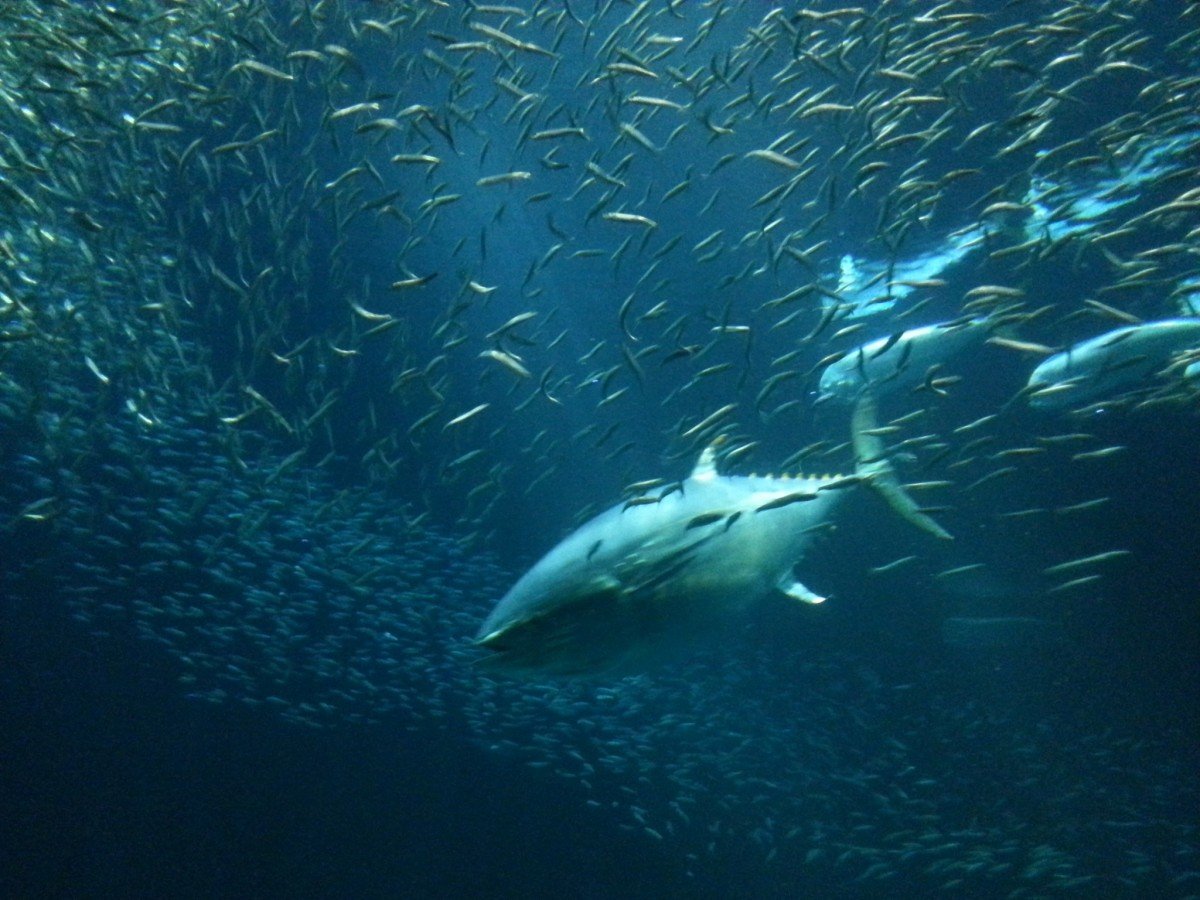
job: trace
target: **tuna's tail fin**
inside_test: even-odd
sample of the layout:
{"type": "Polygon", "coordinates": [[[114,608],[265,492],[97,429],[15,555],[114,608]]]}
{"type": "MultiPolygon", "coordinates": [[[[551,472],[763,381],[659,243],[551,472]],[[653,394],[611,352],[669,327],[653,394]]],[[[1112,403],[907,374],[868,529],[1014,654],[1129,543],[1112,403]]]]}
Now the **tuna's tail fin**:
{"type": "Polygon", "coordinates": [[[879,493],[891,508],[903,518],[917,527],[941,539],[952,540],[953,536],[946,531],[924,512],[901,485],[887,456],[883,441],[875,432],[878,428],[874,399],[869,392],[864,392],[857,401],[852,418],[852,432],[853,446],[856,458],[856,472],[879,493]]]}

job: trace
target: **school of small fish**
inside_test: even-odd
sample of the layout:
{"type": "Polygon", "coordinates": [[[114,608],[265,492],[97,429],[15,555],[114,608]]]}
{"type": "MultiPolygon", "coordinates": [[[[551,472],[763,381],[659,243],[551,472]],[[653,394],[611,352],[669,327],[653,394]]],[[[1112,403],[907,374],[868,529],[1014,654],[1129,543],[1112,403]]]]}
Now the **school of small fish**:
{"type": "Polygon", "coordinates": [[[299,2],[8,0],[0,9],[0,590],[10,603],[54,601],[98,639],[142,643],[197,702],[248,704],[303,727],[402,721],[410,729],[466,729],[471,741],[586,791],[597,815],[663,844],[698,883],[746,871],[748,896],[793,896],[817,883],[898,896],[1200,895],[1196,775],[1170,726],[1147,736],[1059,712],[1050,724],[986,702],[951,675],[959,660],[1014,652],[1066,657],[1082,609],[1105,598],[1107,574],[1139,562],[1124,545],[1055,544],[1114,508],[1106,466],[1127,465],[1131,449],[1105,439],[1110,418],[1196,426],[1200,391],[1200,3],[896,0],[852,6],[670,0],[299,2]],[[880,410],[869,436],[928,515],[960,539],[935,549],[880,521],[852,546],[836,523],[814,536],[839,561],[829,605],[764,613],[722,647],[658,672],[594,684],[526,684],[487,674],[471,641],[496,600],[555,539],[607,506],[665,496],[705,447],[717,446],[726,470],[853,471],[846,410],[867,395],[880,410]],[[944,597],[927,633],[944,664],[892,672],[876,647],[805,642],[809,618],[885,584],[891,593],[944,597]],[[952,600],[996,575],[995,546],[1016,555],[1037,607],[985,608],[952,600]]]}

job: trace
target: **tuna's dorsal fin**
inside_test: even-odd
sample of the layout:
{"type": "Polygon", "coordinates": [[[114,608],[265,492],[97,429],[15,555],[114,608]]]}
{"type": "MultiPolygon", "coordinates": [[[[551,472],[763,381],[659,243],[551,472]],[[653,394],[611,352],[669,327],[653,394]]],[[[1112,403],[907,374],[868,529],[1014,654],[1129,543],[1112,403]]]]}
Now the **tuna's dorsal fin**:
{"type": "Polygon", "coordinates": [[[716,464],[716,450],[723,442],[723,437],[718,437],[707,446],[701,453],[691,473],[690,478],[697,481],[705,482],[713,480],[718,474],[716,464]]]}

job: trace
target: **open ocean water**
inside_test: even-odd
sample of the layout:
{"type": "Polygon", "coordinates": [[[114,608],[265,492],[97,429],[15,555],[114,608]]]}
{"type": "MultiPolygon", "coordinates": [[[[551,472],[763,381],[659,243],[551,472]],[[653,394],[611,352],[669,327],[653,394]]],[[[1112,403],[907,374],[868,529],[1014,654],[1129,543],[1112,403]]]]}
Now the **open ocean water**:
{"type": "Polygon", "coordinates": [[[1200,553],[1200,4],[1133,1],[785,3],[683,0],[95,3],[0,2],[0,893],[7,897],[1200,897],[1200,553]],[[720,485],[752,472],[845,474],[828,509],[806,495],[699,513],[681,527],[729,555],[664,551],[653,528],[613,570],[635,612],[652,595],[654,627],[680,632],[697,568],[755,572],[762,559],[733,541],[785,507],[800,524],[794,570],[765,573],[829,598],[812,606],[775,591],[730,598],[714,639],[643,671],[567,679],[546,671],[602,644],[596,621],[564,602],[559,633],[531,613],[490,645],[480,626],[517,580],[566,534],[614,504],[627,507],[603,541],[634,532],[646,507],[669,509],[705,447],[716,449],[720,485]],[[509,672],[508,641],[530,640],[541,671],[509,672]]]}

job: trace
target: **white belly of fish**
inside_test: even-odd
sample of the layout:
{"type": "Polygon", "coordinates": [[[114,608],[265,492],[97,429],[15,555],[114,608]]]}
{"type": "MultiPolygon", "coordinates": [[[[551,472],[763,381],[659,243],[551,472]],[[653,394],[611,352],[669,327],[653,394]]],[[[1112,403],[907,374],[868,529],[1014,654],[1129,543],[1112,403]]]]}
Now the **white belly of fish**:
{"type": "Polygon", "coordinates": [[[706,479],[693,477],[655,503],[615,507],[591,520],[556,546],[513,586],[482,626],[478,643],[496,652],[491,662],[499,667],[565,674],[610,672],[639,667],[694,643],[698,637],[720,633],[738,614],[779,588],[811,603],[820,599],[803,588],[790,574],[812,536],[806,530],[825,519],[841,491],[820,489],[831,480],[712,476],[706,479]]]}

